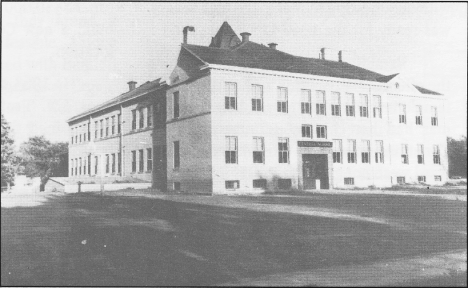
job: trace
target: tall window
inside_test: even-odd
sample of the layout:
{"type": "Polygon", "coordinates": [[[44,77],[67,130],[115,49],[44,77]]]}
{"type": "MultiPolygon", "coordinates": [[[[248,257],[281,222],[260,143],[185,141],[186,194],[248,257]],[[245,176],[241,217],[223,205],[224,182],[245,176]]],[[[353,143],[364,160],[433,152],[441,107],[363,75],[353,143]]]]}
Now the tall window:
{"type": "Polygon", "coordinates": [[[316,91],[316,114],[319,115],[326,115],[325,96],[325,91],[321,91],[320,90],[316,91]]]}
{"type": "Polygon", "coordinates": [[[145,150],[141,149],[139,151],[139,173],[144,172],[144,151],[145,150]]]}
{"type": "Polygon", "coordinates": [[[178,118],[180,113],[179,108],[179,91],[177,91],[173,93],[173,118],[178,118]]]}
{"type": "Polygon", "coordinates": [[[86,142],[87,128],[87,124],[84,124],[84,129],[82,130],[84,130],[83,134],[84,142],[86,142]]]}
{"type": "Polygon", "coordinates": [[[375,143],[375,163],[383,163],[384,160],[383,155],[383,141],[379,140],[376,140],[375,143]]]}
{"type": "Polygon", "coordinates": [[[91,127],[91,122],[89,122],[87,126],[88,141],[91,141],[91,129],[90,125],[91,127]]]}
{"type": "Polygon", "coordinates": [[[86,170],[87,166],[86,159],[85,157],[83,160],[83,174],[86,175],[87,173],[86,174],[87,170],[86,172],[87,168],[86,170]]]}
{"type": "Polygon", "coordinates": [[[180,167],[180,142],[178,141],[174,141],[173,144],[173,155],[174,161],[173,166],[174,164],[174,169],[176,169],[180,167]]]}
{"type": "Polygon", "coordinates": [[[253,137],[253,163],[264,163],[264,138],[262,137],[253,137]]]}
{"type": "Polygon", "coordinates": [[[136,109],[133,109],[132,112],[132,130],[135,130],[136,128],[136,109]]]}
{"type": "Polygon", "coordinates": [[[418,144],[417,147],[417,158],[418,164],[424,164],[424,146],[422,144],[418,144]]]}
{"type": "Polygon", "coordinates": [[[225,163],[232,164],[236,164],[237,162],[237,148],[238,150],[237,137],[235,136],[226,136],[225,141],[225,163]]]}
{"type": "Polygon", "coordinates": [[[422,106],[418,105],[416,107],[416,125],[422,125],[422,106]]]}
{"type": "Polygon", "coordinates": [[[111,133],[113,136],[115,133],[115,116],[112,116],[112,120],[111,133]]]}
{"type": "Polygon", "coordinates": [[[440,157],[440,152],[439,145],[434,145],[433,148],[433,163],[436,164],[441,164],[440,157]]]}
{"type": "Polygon", "coordinates": [[[91,175],[91,155],[88,155],[88,174],[91,175]]]}
{"type": "Polygon", "coordinates": [[[316,138],[326,139],[327,137],[327,127],[322,125],[317,125],[316,128],[316,138]]]}
{"type": "Polygon", "coordinates": [[[356,140],[348,140],[348,151],[347,153],[348,163],[357,163],[356,158],[356,140]]]}
{"type": "Polygon", "coordinates": [[[75,143],[78,143],[78,127],[75,127],[75,143]]]}
{"type": "Polygon", "coordinates": [[[153,159],[152,150],[151,148],[147,148],[147,170],[148,172],[152,171],[153,164],[153,160],[151,159],[153,159]]]}
{"type": "Polygon", "coordinates": [[[97,175],[98,173],[98,161],[99,163],[98,159],[99,160],[98,156],[95,156],[95,167],[94,167],[95,169],[94,174],[97,175]]]}
{"type": "Polygon", "coordinates": [[[116,163],[116,155],[114,152],[112,155],[112,173],[115,173],[116,163]]]}
{"type": "Polygon", "coordinates": [[[370,163],[370,141],[368,140],[362,140],[361,143],[361,159],[362,163],[370,163]]]}
{"type": "Polygon", "coordinates": [[[144,119],[145,121],[144,114],[144,108],[140,108],[139,111],[139,126],[140,130],[142,128],[144,128],[144,121],[145,123],[144,119]]]}
{"type": "Polygon", "coordinates": [[[301,113],[304,114],[311,114],[311,91],[307,89],[302,89],[301,92],[301,113]]]}
{"type": "Polygon", "coordinates": [[[382,118],[381,107],[381,96],[377,95],[373,95],[373,110],[374,118],[382,118]]]}
{"type": "Polygon", "coordinates": [[[71,159],[71,166],[70,164],[71,170],[71,176],[75,175],[73,173],[73,166],[74,168],[73,164],[74,166],[74,161],[75,160],[71,159]]]}
{"type": "Polygon", "coordinates": [[[121,153],[118,153],[118,157],[117,155],[118,161],[118,173],[121,173],[122,169],[121,170],[122,166],[122,162],[121,153]]]}
{"type": "Polygon", "coordinates": [[[333,163],[342,163],[342,140],[337,139],[333,139],[333,163]]]}
{"type": "Polygon", "coordinates": [[[106,154],[106,173],[109,173],[110,165],[110,155],[108,154],[106,154]]]}
{"type": "Polygon", "coordinates": [[[82,135],[81,134],[82,126],[80,126],[78,127],[79,139],[80,144],[82,141],[82,135]]]}
{"type": "Polygon", "coordinates": [[[83,174],[82,173],[82,159],[80,156],[79,161],[79,175],[83,174]]]}
{"type": "Polygon", "coordinates": [[[75,143],[74,142],[74,131],[75,133],[74,128],[71,128],[71,136],[72,134],[71,139],[71,144],[75,143]]]}
{"type": "Polygon", "coordinates": [[[100,121],[100,137],[102,138],[104,136],[103,133],[104,125],[104,121],[102,118],[100,121]]]}
{"type": "Polygon", "coordinates": [[[406,121],[406,105],[404,104],[399,104],[399,123],[404,123],[405,125],[406,121]]]}
{"type": "Polygon", "coordinates": [[[340,92],[332,92],[331,95],[331,103],[332,115],[337,116],[341,116],[340,92]]]}
{"type": "Polygon", "coordinates": [[[94,138],[97,139],[98,137],[98,132],[99,128],[98,125],[98,121],[93,122],[95,123],[95,134],[94,138]]]}
{"type": "Polygon", "coordinates": [[[302,137],[305,138],[312,138],[312,125],[302,125],[302,137]]]}
{"type": "Polygon", "coordinates": [[[437,107],[433,107],[432,105],[431,110],[431,125],[434,126],[438,126],[438,118],[437,107]]]}
{"type": "Polygon", "coordinates": [[[401,147],[401,160],[402,164],[409,164],[408,153],[408,148],[407,144],[402,144],[401,147]]]}
{"type": "Polygon", "coordinates": [[[287,138],[279,138],[278,141],[279,160],[279,163],[289,163],[289,139],[287,138]]]}
{"type": "Polygon", "coordinates": [[[136,151],[134,150],[135,151],[131,151],[132,155],[132,172],[135,173],[136,171],[136,151]]]}
{"type": "Polygon", "coordinates": [[[263,111],[263,86],[259,85],[252,85],[252,111],[263,111]]]}
{"type": "Polygon", "coordinates": [[[109,136],[109,118],[106,118],[106,137],[109,136]]]}
{"type": "Polygon", "coordinates": [[[226,82],[225,85],[225,109],[232,110],[237,110],[237,84],[232,82],[226,82]]]}
{"type": "Polygon", "coordinates": [[[288,101],[287,88],[283,87],[278,87],[277,90],[277,111],[283,113],[288,113],[288,101]]]}
{"type": "Polygon", "coordinates": [[[346,116],[349,116],[354,117],[355,115],[355,109],[354,94],[350,93],[346,93],[345,95],[346,107],[346,116]]]}
{"type": "Polygon", "coordinates": [[[117,116],[117,133],[119,133],[120,135],[121,131],[121,116],[119,113],[117,116]]]}
{"type": "Polygon", "coordinates": [[[75,175],[78,175],[78,164],[79,166],[78,162],[78,158],[75,158],[75,175]]]}
{"type": "Polygon", "coordinates": [[[368,117],[368,95],[364,94],[360,94],[359,96],[360,100],[360,117],[368,117]]]}
{"type": "Polygon", "coordinates": [[[153,105],[149,105],[147,108],[147,127],[148,127],[152,126],[153,120],[153,105]]]}

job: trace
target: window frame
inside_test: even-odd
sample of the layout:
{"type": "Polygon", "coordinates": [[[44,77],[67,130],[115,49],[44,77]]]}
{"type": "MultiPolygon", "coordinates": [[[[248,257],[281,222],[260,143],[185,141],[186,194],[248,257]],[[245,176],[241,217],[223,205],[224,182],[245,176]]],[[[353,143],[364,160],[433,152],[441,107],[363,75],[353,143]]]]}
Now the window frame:
{"type": "Polygon", "coordinates": [[[345,93],[345,97],[347,101],[346,102],[346,116],[349,117],[355,117],[356,113],[355,112],[355,100],[354,93],[347,93],[349,92],[345,93]],[[349,103],[349,97],[351,97],[351,101],[352,105],[348,105],[349,103]]]}
{"type": "Polygon", "coordinates": [[[342,151],[342,140],[340,139],[332,139],[333,145],[333,150],[332,154],[333,158],[333,163],[338,163],[343,164],[342,151]]]}
{"type": "Polygon", "coordinates": [[[252,107],[252,111],[259,112],[263,112],[263,86],[258,84],[252,84],[251,89],[252,94],[251,101],[252,107]],[[257,87],[259,90],[259,95],[257,95],[257,87]]]}
{"type": "Polygon", "coordinates": [[[279,137],[278,140],[278,160],[280,164],[289,164],[290,159],[289,158],[289,138],[285,137],[279,137]]]}
{"type": "Polygon", "coordinates": [[[371,164],[370,156],[371,154],[370,144],[370,140],[361,140],[361,163],[364,164],[371,164]],[[367,149],[367,151],[364,150],[367,149]]]}
{"type": "Polygon", "coordinates": [[[238,96],[237,84],[236,82],[225,82],[225,110],[237,110],[237,94],[238,96]],[[233,88],[232,90],[230,89],[233,88]]]}
{"type": "Polygon", "coordinates": [[[150,172],[152,172],[153,168],[153,156],[152,152],[153,154],[152,148],[146,148],[147,160],[147,170],[145,171],[150,172]]]}
{"type": "Polygon", "coordinates": [[[359,94],[360,100],[360,117],[365,118],[369,118],[368,105],[368,95],[366,94],[359,94]],[[366,99],[365,100],[365,101],[362,100],[366,99]],[[364,97],[366,98],[363,98],[364,97]],[[366,103],[363,103],[364,102],[366,103]]]}
{"type": "Polygon", "coordinates": [[[180,92],[178,91],[174,91],[172,97],[173,106],[172,104],[173,112],[173,119],[178,119],[180,116],[180,92]]]}
{"type": "Polygon", "coordinates": [[[177,141],[173,141],[173,169],[175,170],[180,168],[180,142],[178,139],[177,141]]]}
{"type": "Polygon", "coordinates": [[[253,163],[256,164],[265,164],[265,154],[264,137],[258,136],[254,136],[253,139],[253,145],[254,143],[253,151],[252,156],[253,154],[253,163]],[[261,163],[255,160],[259,158],[255,156],[260,154],[261,158],[261,163]],[[261,150],[256,150],[258,147],[258,139],[260,142],[261,150]]]}
{"type": "Polygon", "coordinates": [[[327,126],[325,125],[316,125],[316,138],[319,139],[327,139],[327,126]],[[321,129],[323,128],[323,133],[322,133],[321,129]],[[324,137],[321,136],[323,136],[322,134],[324,134],[324,137]]]}
{"type": "Polygon", "coordinates": [[[236,136],[225,136],[225,164],[238,164],[238,137],[236,136]],[[234,150],[231,150],[232,146],[233,144],[234,146],[234,150]],[[231,140],[232,141],[234,142],[232,144],[231,140]]]}
{"type": "Polygon", "coordinates": [[[280,113],[288,113],[288,91],[287,87],[282,87],[278,86],[277,89],[277,99],[276,97],[277,103],[277,112],[280,113]],[[284,99],[282,99],[282,91],[284,91],[284,99]]]}
{"type": "Polygon", "coordinates": [[[301,114],[307,114],[311,115],[312,114],[311,103],[311,90],[309,89],[301,89],[301,114]],[[307,100],[307,101],[304,102],[304,96],[306,96],[307,100]],[[304,95],[305,92],[307,95],[304,95]]]}
{"type": "Polygon", "coordinates": [[[326,116],[327,115],[326,110],[326,102],[327,104],[326,97],[326,92],[323,90],[316,90],[316,115],[326,116]],[[323,103],[319,103],[318,98],[320,93],[322,93],[321,98],[323,101],[323,103]]]}
{"type": "Polygon", "coordinates": [[[331,92],[331,115],[334,116],[341,116],[341,96],[340,92],[331,92]],[[333,99],[336,97],[337,97],[337,99],[333,99]],[[334,103],[337,102],[338,104],[334,103]],[[335,101],[336,100],[338,101],[335,101]]]}
{"type": "Polygon", "coordinates": [[[357,158],[356,143],[356,139],[348,139],[347,142],[348,143],[347,148],[347,163],[350,164],[357,164],[357,158]],[[352,145],[349,144],[352,143],[352,145]],[[351,145],[351,149],[350,147],[351,145]]]}
{"type": "Polygon", "coordinates": [[[409,163],[408,146],[408,144],[401,144],[401,164],[403,164],[408,165],[409,163]]]}
{"type": "Polygon", "coordinates": [[[302,124],[301,127],[301,132],[302,138],[313,139],[313,126],[308,124],[302,124]],[[309,132],[307,133],[307,130],[309,132]],[[308,134],[309,134],[310,135],[306,135],[308,134]]]}

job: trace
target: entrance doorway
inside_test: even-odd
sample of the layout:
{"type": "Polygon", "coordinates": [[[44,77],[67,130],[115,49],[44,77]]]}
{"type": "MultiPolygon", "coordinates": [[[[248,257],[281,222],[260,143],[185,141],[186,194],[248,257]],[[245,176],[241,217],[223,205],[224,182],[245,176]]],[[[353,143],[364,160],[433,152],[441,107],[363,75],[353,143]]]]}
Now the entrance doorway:
{"type": "Polygon", "coordinates": [[[317,189],[316,184],[316,179],[320,179],[320,189],[329,189],[328,168],[328,154],[302,154],[303,166],[303,181],[304,189],[317,189]]]}

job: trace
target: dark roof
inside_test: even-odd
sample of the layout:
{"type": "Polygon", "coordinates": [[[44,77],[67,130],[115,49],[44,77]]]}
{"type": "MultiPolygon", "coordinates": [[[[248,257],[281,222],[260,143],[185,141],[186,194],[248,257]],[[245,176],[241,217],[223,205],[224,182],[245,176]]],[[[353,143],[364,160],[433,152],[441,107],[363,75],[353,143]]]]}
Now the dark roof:
{"type": "Polygon", "coordinates": [[[422,87],[416,86],[418,85],[413,85],[418,91],[424,94],[439,95],[443,95],[437,92],[426,89],[422,87]]]}
{"type": "Polygon", "coordinates": [[[398,75],[400,73],[395,73],[397,74],[394,74],[386,76],[381,77],[376,79],[376,81],[384,83],[386,83],[398,75]]]}
{"type": "Polygon", "coordinates": [[[91,114],[110,107],[124,102],[132,98],[144,95],[165,85],[160,82],[161,78],[159,78],[153,81],[148,81],[131,91],[129,91],[118,96],[99,105],[94,107],[67,120],[67,122],[70,122],[91,114]]]}
{"type": "Polygon", "coordinates": [[[223,48],[228,48],[232,47],[241,43],[241,41],[230,25],[226,22],[224,22],[218,31],[216,35],[212,39],[211,43],[208,47],[223,48]]]}

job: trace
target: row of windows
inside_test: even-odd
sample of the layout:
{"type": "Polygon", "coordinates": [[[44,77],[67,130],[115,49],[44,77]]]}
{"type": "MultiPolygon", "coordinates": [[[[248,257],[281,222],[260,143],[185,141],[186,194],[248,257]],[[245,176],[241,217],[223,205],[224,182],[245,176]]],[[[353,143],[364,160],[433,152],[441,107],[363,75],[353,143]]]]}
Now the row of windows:
{"type": "MultiPolygon", "coordinates": [[[[345,177],[344,180],[344,185],[354,185],[354,178],[350,177],[345,177]]],[[[406,182],[405,177],[401,176],[397,177],[397,183],[400,184],[406,184],[406,182]]],[[[418,176],[418,182],[423,183],[427,182],[426,181],[426,176],[418,176]]],[[[442,177],[439,175],[434,175],[434,181],[438,182],[442,181],[442,177]]]]}
{"type": "MultiPolygon", "coordinates": [[[[278,189],[285,190],[292,188],[292,180],[290,179],[277,179],[277,185],[278,189]]],[[[256,189],[266,189],[267,187],[267,180],[265,179],[254,179],[252,182],[252,187],[256,189]]],[[[225,188],[228,190],[235,190],[240,188],[240,181],[238,180],[229,180],[225,181],[225,188]]],[[[176,191],[181,191],[181,183],[179,182],[174,182],[173,185],[173,189],[176,191]]]]}
{"type": "MultiPolygon", "coordinates": [[[[142,173],[144,170],[145,161],[144,160],[144,149],[140,149],[139,151],[135,150],[131,151],[132,157],[132,172],[135,173],[137,172],[137,151],[138,153],[138,172],[142,173]]],[[[151,172],[153,167],[153,160],[152,149],[147,147],[146,152],[146,170],[147,172],[151,172]]]]}
{"type": "Polygon", "coordinates": [[[132,130],[136,130],[137,128],[137,113],[139,117],[138,125],[138,129],[141,129],[147,127],[151,127],[153,124],[153,108],[152,106],[149,106],[145,107],[140,107],[142,108],[132,110],[132,130]],[[145,127],[145,123],[146,121],[146,125],[145,127]]]}
{"type": "MultiPolygon", "coordinates": [[[[418,125],[423,125],[423,119],[422,106],[420,105],[416,105],[415,108],[415,124],[418,125]]],[[[406,104],[399,104],[399,123],[404,124],[408,123],[407,122],[406,111],[406,104]]],[[[438,126],[438,116],[437,107],[431,106],[431,125],[434,126],[438,126]]]]}

